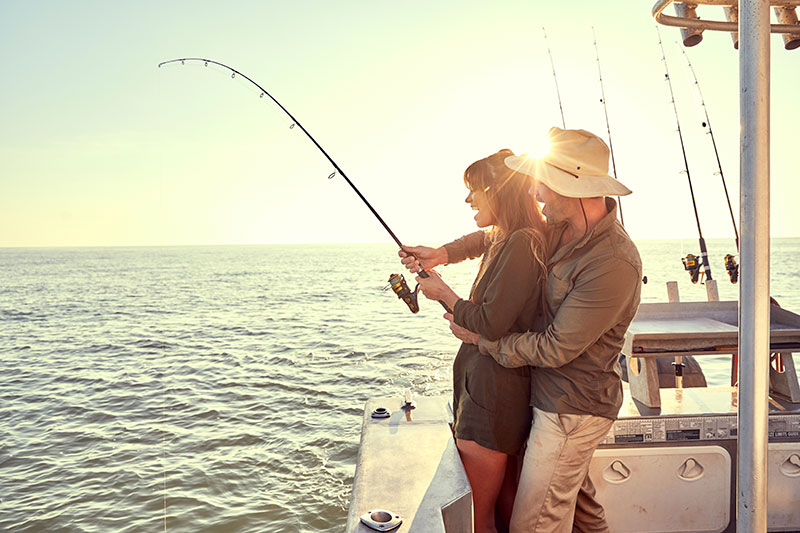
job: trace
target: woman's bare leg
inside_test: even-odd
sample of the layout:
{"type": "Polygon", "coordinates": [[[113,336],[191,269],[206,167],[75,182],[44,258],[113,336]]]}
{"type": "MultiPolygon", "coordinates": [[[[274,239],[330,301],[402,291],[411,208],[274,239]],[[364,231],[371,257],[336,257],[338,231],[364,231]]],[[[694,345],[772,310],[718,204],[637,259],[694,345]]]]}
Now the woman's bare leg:
{"type": "Polygon", "coordinates": [[[471,440],[456,439],[457,447],[472,489],[474,513],[474,533],[492,533],[496,532],[494,517],[495,513],[495,506],[506,472],[506,464],[508,456],[504,453],[484,447],[471,440]]]}
{"type": "Polygon", "coordinates": [[[498,497],[496,505],[496,526],[499,532],[507,532],[509,529],[510,521],[517,490],[522,457],[519,455],[508,455],[504,478],[498,497]]]}

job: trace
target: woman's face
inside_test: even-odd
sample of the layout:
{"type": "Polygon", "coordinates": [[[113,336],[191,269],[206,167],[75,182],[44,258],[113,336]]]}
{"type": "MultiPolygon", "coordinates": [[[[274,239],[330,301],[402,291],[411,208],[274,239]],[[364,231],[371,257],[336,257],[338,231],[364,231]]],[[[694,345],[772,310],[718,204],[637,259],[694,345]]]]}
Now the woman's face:
{"type": "Polygon", "coordinates": [[[492,226],[496,224],[496,219],[489,203],[487,192],[482,190],[474,191],[470,190],[465,202],[470,204],[471,208],[477,212],[474,217],[475,222],[479,228],[484,228],[492,226]]]}

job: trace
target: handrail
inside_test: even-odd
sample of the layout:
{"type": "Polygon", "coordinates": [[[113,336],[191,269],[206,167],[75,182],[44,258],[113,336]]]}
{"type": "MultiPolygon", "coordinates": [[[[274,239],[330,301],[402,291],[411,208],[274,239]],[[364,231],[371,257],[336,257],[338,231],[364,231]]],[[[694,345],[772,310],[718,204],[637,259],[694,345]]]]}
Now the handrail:
{"type": "MultiPolygon", "coordinates": [[[[691,19],[667,15],[663,13],[667,6],[675,2],[690,5],[731,6],[738,7],[738,0],[694,0],[690,2],[677,0],[659,0],[652,9],[652,17],[661,25],[704,30],[734,32],[738,31],[738,22],[719,21],[698,19],[691,19]]],[[[800,35],[800,24],[770,24],[770,33],[800,35]]],[[[776,7],[800,7],[800,0],[770,0],[770,5],[776,7]]]]}

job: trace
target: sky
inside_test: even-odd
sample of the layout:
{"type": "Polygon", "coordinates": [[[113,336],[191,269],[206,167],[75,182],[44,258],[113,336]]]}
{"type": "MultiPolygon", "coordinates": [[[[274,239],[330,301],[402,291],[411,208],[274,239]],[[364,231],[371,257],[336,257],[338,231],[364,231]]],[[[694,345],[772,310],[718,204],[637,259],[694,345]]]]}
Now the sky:
{"type": "MultiPolygon", "coordinates": [[[[279,108],[242,80],[199,63],[158,67],[159,62],[182,57],[202,57],[228,64],[262,85],[290,111],[332,157],[405,244],[441,243],[475,229],[462,178],[468,164],[505,147],[524,153],[539,145],[550,126],[561,126],[556,79],[567,128],[586,129],[607,138],[610,129],[617,175],[634,193],[621,201],[626,228],[634,239],[697,237],[697,230],[651,2],[529,2],[244,1],[136,2],[0,0],[0,247],[390,242],[390,237],[343,179],[331,175],[332,165],[279,108]],[[592,29],[597,39],[608,117],[606,125],[592,29]],[[555,79],[547,51],[552,51],[555,79]]],[[[800,82],[800,51],[785,51],[780,35],[771,36],[771,232],[774,237],[800,236],[795,142],[800,114],[795,98],[800,82]]],[[[679,29],[660,26],[703,233],[706,238],[732,238],[733,229],[711,141],[701,123],[704,116],[678,44],[679,29]]],[[[738,218],[739,118],[738,55],[727,33],[706,32],[702,43],[688,50],[709,114],[727,186],[738,218]]],[[[721,19],[721,8],[699,6],[700,17],[721,19]]]]}

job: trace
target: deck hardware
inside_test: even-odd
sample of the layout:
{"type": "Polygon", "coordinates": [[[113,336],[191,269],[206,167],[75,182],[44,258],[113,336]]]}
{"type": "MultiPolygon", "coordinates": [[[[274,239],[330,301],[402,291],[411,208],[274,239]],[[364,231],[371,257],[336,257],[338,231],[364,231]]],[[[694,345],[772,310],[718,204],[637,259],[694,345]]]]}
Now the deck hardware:
{"type": "Polygon", "coordinates": [[[782,473],[788,476],[800,476],[800,455],[794,453],[788,458],[784,462],[781,466],[782,473]]]}
{"type": "Polygon", "coordinates": [[[402,409],[406,410],[415,409],[416,407],[416,403],[417,402],[413,401],[412,394],[410,390],[406,389],[403,394],[404,400],[402,407],[402,409]]]}
{"type": "Polygon", "coordinates": [[[772,369],[777,373],[782,374],[786,372],[785,366],[783,360],[783,354],[779,352],[780,353],[774,353],[770,355],[770,361],[772,369]]]}
{"type": "Polygon", "coordinates": [[[376,509],[367,512],[360,517],[361,522],[371,529],[378,531],[389,531],[398,527],[402,522],[402,518],[398,515],[390,511],[382,509],[376,509]]]}
{"type": "Polygon", "coordinates": [[[371,416],[378,419],[383,418],[387,418],[391,416],[391,411],[384,407],[376,407],[372,412],[371,416]]]}
{"type": "Polygon", "coordinates": [[[702,478],[704,471],[704,467],[699,462],[692,458],[688,458],[679,468],[678,476],[682,479],[688,481],[692,481],[702,478]]]}
{"type": "Polygon", "coordinates": [[[621,483],[625,481],[630,477],[631,473],[630,469],[619,460],[615,460],[603,471],[603,478],[610,483],[621,483]]]}

